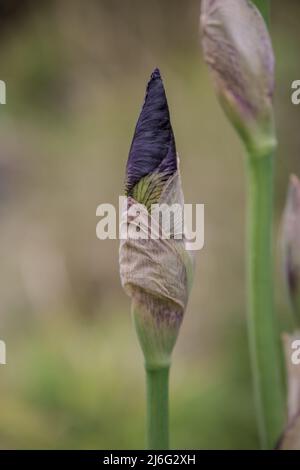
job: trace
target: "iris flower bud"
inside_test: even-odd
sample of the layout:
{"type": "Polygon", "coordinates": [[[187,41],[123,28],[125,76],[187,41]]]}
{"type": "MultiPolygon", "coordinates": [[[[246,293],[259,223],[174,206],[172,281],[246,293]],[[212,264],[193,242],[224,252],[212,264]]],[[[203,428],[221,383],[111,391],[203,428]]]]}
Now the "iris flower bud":
{"type": "Polygon", "coordinates": [[[282,243],[284,262],[284,273],[288,291],[295,317],[300,326],[300,181],[296,176],[292,175],[290,181],[285,209],[283,219],[283,226],[282,243]]]}
{"type": "Polygon", "coordinates": [[[175,343],[187,303],[193,268],[192,258],[186,247],[186,241],[179,217],[175,216],[170,228],[170,232],[166,238],[161,219],[154,217],[155,211],[154,204],[163,205],[162,213],[174,204],[183,212],[183,199],[175,143],[166,96],[159,70],[155,69],[148,84],[144,104],[135,131],[127,163],[125,189],[126,197],[121,226],[133,226],[139,230],[134,235],[129,231],[120,244],[120,273],[122,285],[132,300],[133,314],[138,335],[148,368],[169,365],[171,353],[175,343]],[[133,206],[138,206],[138,211],[132,214],[133,206]],[[140,232],[141,236],[135,236],[140,232]]]}
{"type": "Polygon", "coordinates": [[[248,0],[202,0],[201,15],[200,21],[202,34],[202,41],[205,59],[212,74],[219,99],[227,115],[238,131],[251,153],[259,156],[268,153],[276,144],[274,129],[272,100],[274,89],[274,57],[270,37],[263,18],[257,8],[248,0]]]}

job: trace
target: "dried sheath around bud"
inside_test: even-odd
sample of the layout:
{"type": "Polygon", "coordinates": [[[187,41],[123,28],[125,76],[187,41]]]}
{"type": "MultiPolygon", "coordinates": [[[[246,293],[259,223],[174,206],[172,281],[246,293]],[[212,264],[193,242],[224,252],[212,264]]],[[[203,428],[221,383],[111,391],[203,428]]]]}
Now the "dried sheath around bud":
{"type": "Polygon", "coordinates": [[[163,236],[164,232],[159,219],[154,223],[153,204],[163,204],[166,210],[174,204],[183,210],[183,199],[174,139],[165,92],[159,71],[156,69],[153,73],[147,88],[144,104],[136,126],[127,164],[125,185],[127,200],[124,208],[122,225],[126,224],[128,230],[127,237],[120,242],[120,272],[122,284],[126,292],[132,299],[134,318],[139,338],[148,366],[168,365],[187,303],[192,270],[192,260],[187,249],[183,229],[180,237],[175,237],[176,219],[167,238],[163,236]],[[129,230],[131,225],[140,231],[141,237],[129,230]],[[134,213],[130,210],[138,204],[139,210],[134,213]],[[149,226],[156,227],[155,234],[149,230],[149,226]]]}
{"type": "Polygon", "coordinates": [[[284,263],[284,273],[288,291],[296,320],[300,325],[300,181],[296,176],[292,175],[290,181],[285,209],[283,219],[283,225],[282,244],[284,263]]]}
{"type": "Polygon", "coordinates": [[[260,155],[265,153],[274,147],[276,143],[274,138],[272,100],[274,88],[274,57],[270,37],[262,16],[255,6],[249,0],[202,0],[201,17],[201,23],[202,41],[205,59],[209,66],[213,76],[218,96],[227,115],[239,132],[252,154],[260,155]]]}

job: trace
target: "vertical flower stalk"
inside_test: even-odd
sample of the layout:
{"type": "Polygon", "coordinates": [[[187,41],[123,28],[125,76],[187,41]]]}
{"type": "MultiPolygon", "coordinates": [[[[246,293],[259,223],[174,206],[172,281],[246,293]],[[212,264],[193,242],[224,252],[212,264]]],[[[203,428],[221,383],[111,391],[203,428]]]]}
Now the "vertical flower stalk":
{"type": "MultiPolygon", "coordinates": [[[[279,333],[274,316],[273,293],[272,234],[273,180],[273,163],[276,144],[272,99],[274,88],[274,57],[270,37],[264,20],[258,9],[248,0],[202,0],[201,23],[203,48],[206,61],[211,71],[218,97],[227,116],[238,132],[245,146],[247,154],[246,167],[248,190],[248,210],[247,225],[248,229],[247,264],[248,292],[248,333],[259,430],[262,448],[273,448],[282,430],[284,418],[284,394],[279,333]]],[[[257,1],[265,16],[268,11],[268,2],[261,0],[257,1]]]]}
{"type": "Polygon", "coordinates": [[[184,233],[183,208],[183,199],[174,138],[165,91],[159,70],[155,69],[148,84],[144,103],[136,127],[127,163],[125,191],[127,196],[124,207],[120,231],[125,234],[120,244],[120,271],[121,281],[126,293],[131,297],[133,319],[145,360],[147,395],[147,441],[149,449],[169,449],[168,396],[168,381],[172,350],[175,344],[186,307],[193,273],[193,261],[188,250],[184,233]],[[163,221],[168,214],[168,210],[175,207],[177,211],[167,228],[163,221]]]}

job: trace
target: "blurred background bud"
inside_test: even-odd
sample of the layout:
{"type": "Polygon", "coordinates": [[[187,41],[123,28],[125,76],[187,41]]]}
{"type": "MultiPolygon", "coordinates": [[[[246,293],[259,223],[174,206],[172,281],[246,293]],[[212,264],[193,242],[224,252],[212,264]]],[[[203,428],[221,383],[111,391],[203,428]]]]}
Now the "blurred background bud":
{"type": "Polygon", "coordinates": [[[300,450],[300,369],[299,364],[293,362],[293,353],[296,353],[295,346],[300,340],[300,332],[297,331],[292,334],[283,334],[283,342],[287,375],[287,393],[288,391],[287,400],[287,423],[284,431],[278,444],[278,448],[282,450],[300,450]]]}
{"type": "Polygon", "coordinates": [[[273,127],[273,113],[272,100],[274,89],[274,57],[270,37],[263,18],[255,6],[249,0],[202,0],[201,9],[201,27],[204,56],[212,74],[219,99],[227,115],[240,134],[249,150],[258,155],[266,153],[276,145],[273,127]]]}
{"type": "Polygon", "coordinates": [[[123,214],[123,222],[128,226],[133,223],[138,227],[141,237],[131,236],[128,230],[128,237],[120,242],[120,272],[122,284],[127,294],[132,298],[134,319],[141,346],[148,366],[154,367],[169,364],[171,355],[179,330],[187,303],[193,268],[192,258],[186,248],[186,242],[181,217],[181,227],[176,218],[170,226],[170,232],[166,238],[160,218],[155,218],[153,204],[161,204],[162,218],[172,216],[168,209],[175,205],[180,208],[182,215],[184,203],[178,167],[174,136],[171,125],[167,100],[159,70],[155,69],[148,84],[144,104],[135,131],[128,159],[126,171],[126,193],[128,197],[123,214]],[[137,211],[135,217],[129,214],[134,204],[144,205],[146,209],[137,211]],[[155,227],[155,240],[153,236],[153,227],[155,227]]]}
{"type": "Polygon", "coordinates": [[[300,416],[298,415],[290,426],[288,426],[279,442],[277,449],[282,450],[299,450],[300,448],[300,416]]]}
{"type": "Polygon", "coordinates": [[[300,322],[300,181],[294,174],[290,178],[286,204],[283,219],[283,226],[282,243],[284,263],[284,273],[289,295],[294,313],[299,325],[300,322]]]}

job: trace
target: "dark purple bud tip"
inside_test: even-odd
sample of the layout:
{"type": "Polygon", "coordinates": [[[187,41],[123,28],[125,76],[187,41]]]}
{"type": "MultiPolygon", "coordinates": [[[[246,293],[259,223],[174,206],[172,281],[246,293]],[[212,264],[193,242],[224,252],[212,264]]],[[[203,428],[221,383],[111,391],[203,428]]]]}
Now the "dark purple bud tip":
{"type": "Polygon", "coordinates": [[[150,77],[151,80],[156,79],[156,78],[161,79],[161,77],[160,70],[157,68],[155,68],[151,75],[151,79],[150,77]]]}
{"type": "Polygon", "coordinates": [[[144,103],[136,127],[128,158],[126,170],[126,196],[131,195],[133,188],[143,177],[158,172],[167,180],[177,169],[177,162],[175,142],[172,127],[170,121],[169,109],[165,92],[159,69],[157,67],[153,72],[147,87],[144,103]]]}

